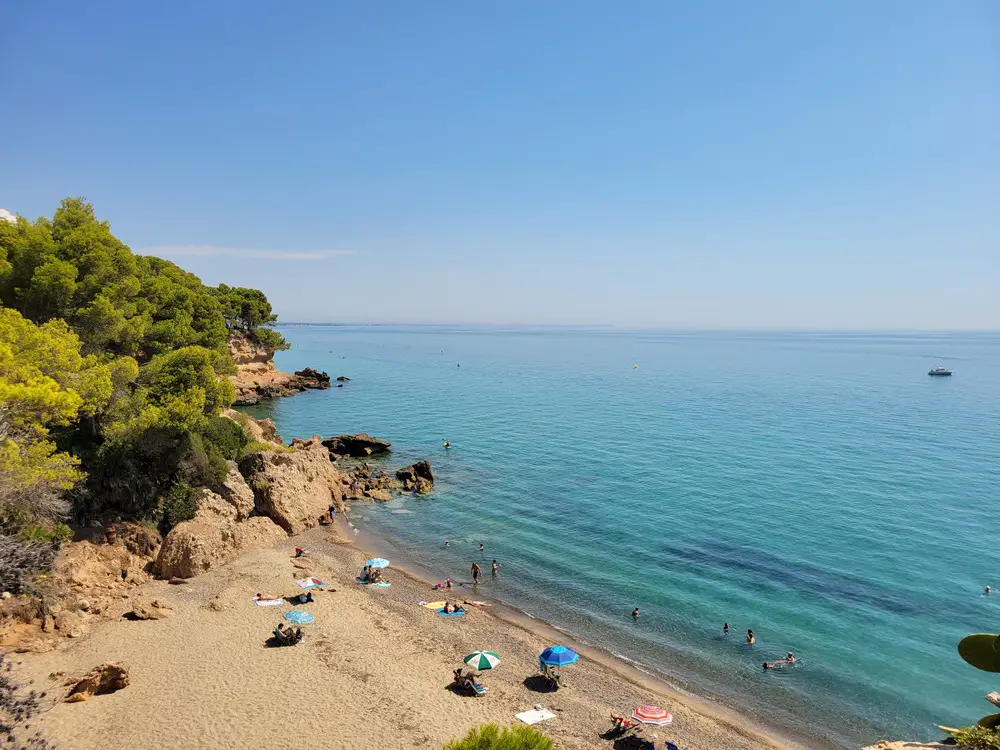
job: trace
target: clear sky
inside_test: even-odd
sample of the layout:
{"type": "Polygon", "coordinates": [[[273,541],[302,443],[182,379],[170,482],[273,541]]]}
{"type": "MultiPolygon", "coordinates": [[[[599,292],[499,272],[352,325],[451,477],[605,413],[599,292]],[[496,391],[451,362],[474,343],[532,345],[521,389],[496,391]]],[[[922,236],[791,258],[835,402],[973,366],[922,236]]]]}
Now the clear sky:
{"type": "Polygon", "coordinates": [[[166,256],[211,282],[263,288],[285,321],[323,321],[610,324],[630,327],[1000,329],[1000,3],[995,0],[710,1],[650,0],[365,1],[307,2],[55,2],[42,0],[0,4],[0,206],[30,217],[52,213],[61,196],[85,195],[132,249],[166,256]]]}

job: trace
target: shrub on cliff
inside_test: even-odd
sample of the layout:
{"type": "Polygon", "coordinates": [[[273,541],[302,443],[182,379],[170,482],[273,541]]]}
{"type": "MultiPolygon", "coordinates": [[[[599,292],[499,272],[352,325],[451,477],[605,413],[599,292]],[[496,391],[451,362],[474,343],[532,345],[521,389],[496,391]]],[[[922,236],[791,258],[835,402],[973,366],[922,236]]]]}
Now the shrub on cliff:
{"type": "Polygon", "coordinates": [[[970,726],[959,729],[952,733],[957,747],[969,750],[1000,750],[1000,733],[995,730],[976,726],[970,726]]]}
{"type": "Polygon", "coordinates": [[[13,750],[54,750],[55,746],[46,740],[38,729],[32,723],[39,713],[41,700],[45,698],[47,694],[28,690],[14,680],[11,662],[0,652],[0,743],[4,747],[13,750]]]}
{"type": "Polygon", "coordinates": [[[56,553],[56,546],[49,542],[23,539],[7,535],[0,535],[0,591],[8,591],[16,595],[30,590],[32,580],[36,574],[49,569],[56,553]]]}
{"type": "Polygon", "coordinates": [[[444,750],[555,750],[552,740],[542,733],[529,726],[520,725],[502,728],[495,724],[487,724],[472,729],[460,740],[456,740],[445,745],[444,750]]]}

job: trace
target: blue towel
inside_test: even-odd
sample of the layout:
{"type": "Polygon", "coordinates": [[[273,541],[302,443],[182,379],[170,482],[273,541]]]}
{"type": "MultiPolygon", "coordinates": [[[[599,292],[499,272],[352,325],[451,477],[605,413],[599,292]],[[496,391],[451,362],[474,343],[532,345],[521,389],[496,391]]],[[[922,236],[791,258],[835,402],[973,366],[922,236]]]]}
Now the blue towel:
{"type": "Polygon", "coordinates": [[[387,582],[378,582],[373,585],[377,586],[382,587],[387,587],[391,586],[391,584],[387,582]]]}
{"type": "Polygon", "coordinates": [[[465,614],[465,611],[460,611],[456,612],[448,613],[443,608],[436,611],[438,615],[445,617],[451,617],[463,615],[465,614]]]}

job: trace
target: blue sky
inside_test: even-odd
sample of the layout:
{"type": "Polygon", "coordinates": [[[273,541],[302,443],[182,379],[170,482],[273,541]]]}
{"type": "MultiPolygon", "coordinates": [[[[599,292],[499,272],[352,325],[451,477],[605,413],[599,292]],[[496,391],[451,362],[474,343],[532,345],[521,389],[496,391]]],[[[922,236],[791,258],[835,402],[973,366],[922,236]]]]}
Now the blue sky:
{"type": "Polygon", "coordinates": [[[0,206],[31,217],[51,213],[63,195],[86,195],[132,249],[167,256],[209,281],[262,287],[284,320],[592,324],[694,328],[1000,329],[1000,4],[993,0],[794,2],[557,1],[465,2],[44,2],[5,4],[0,25],[0,206]]]}

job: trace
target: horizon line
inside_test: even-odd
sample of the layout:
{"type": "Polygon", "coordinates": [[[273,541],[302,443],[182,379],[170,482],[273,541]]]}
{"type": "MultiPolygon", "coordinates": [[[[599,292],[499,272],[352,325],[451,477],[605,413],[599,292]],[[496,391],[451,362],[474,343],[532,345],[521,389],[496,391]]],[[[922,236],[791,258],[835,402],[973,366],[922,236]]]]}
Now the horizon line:
{"type": "Polygon", "coordinates": [[[274,327],[290,326],[375,327],[410,327],[443,328],[447,327],[488,328],[538,328],[617,331],[625,332],[718,333],[791,333],[814,334],[885,334],[889,333],[902,334],[1000,334],[1000,328],[951,328],[931,329],[909,328],[794,328],[768,327],[744,328],[710,327],[635,326],[595,323],[570,324],[566,323],[480,323],[458,322],[403,322],[343,321],[279,321],[274,327]]]}

